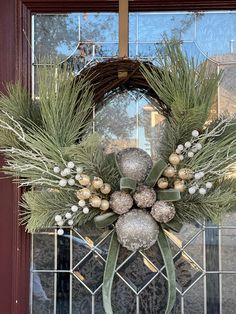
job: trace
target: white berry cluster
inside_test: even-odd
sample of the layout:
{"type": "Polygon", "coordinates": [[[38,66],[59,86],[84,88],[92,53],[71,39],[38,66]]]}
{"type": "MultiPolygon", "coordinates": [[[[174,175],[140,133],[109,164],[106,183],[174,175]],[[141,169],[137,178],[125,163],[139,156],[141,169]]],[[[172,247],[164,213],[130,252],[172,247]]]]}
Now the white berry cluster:
{"type": "Polygon", "coordinates": [[[58,235],[63,235],[64,233],[64,229],[63,231],[62,226],[66,224],[69,226],[73,226],[74,221],[73,220],[73,214],[74,214],[80,209],[82,209],[84,214],[88,214],[89,213],[89,209],[86,205],[85,201],[81,200],[78,203],[78,205],[72,205],[70,208],[71,212],[66,212],[65,215],[60,214],[56,214],[54,218],[56,223],[60,229],[58,229],[58,235]]]}
{"type": "Polygon", "coordinates": [[[198,142],[197,139],[199,137],[199,133],[197,130],[193,130],[192,133],[192,137],[191,141],[188,141],[183,144],[179,144],[176,149],[176,152],[179,156],[180,160],[182,160],[186,157],[192,158],[196,152],[197,152],[202,149],[202,147],[201,143],[198,142]]]}
{"type": "Polygon", "coordinates": [[[59,186],[61,187],[72,186],[76,185],[76,180],[79,180],[80,178],[81,173],[83,172],[83,168],[81,167],[75,167],[75,166],[74,162],[71,161],[67,163],[66,167],[62,169],[58,166],[55,166],[53,169],[54,173],[58,174],[62,177],[61,178],[59,181],[59,186]]]}
{"type": "Polygon", "coordinates": [[[189,187],[188,191],[190,195],[197,193],[195,192],[199,192],[199,194],[204,195],[207,193],[207,190],[211,189],[213,185],[211,182],[206,182],[206,184],[203,180],[204,175],[205,177],[205,173],[202,171],[201,171],[194,174],[194,180],[191,187],[189,187]]]}

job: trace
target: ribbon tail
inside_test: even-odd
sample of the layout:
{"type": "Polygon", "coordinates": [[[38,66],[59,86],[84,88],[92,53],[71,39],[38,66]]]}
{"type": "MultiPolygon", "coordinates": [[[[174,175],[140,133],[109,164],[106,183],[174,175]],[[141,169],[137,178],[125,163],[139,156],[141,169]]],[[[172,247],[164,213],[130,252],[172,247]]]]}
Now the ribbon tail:
{"type": "Polygon", "coordinates": [[[184,225],[177,220],[178,219],[173,218],[172,220],[164,224],[162,224],[165,229],[170,229],[175,232],[179,233],[181,230],[183,226],[184,225]]]}
{"type": "Polygon", "coordinates": [[[168,165],[167,166],[166,162],[161,159],[159,160],[158,160],[152,168],[145,182],[146,185],[150,187],[153,187],[161,176],[163,172],[168,165]]]}
{"type": "Polygon", "coordinates": [[[112,224],[117,220],[118,216],[118,215],[112,212],[108,212],[110,213],[104,213],[106,214],[99,215],[94,218],[94,222],[96,226],[98,229],[103,228],[105,228],[112,224]]]}
{"type": "Polygon", "coordinates": [[[163,201],[177,201],[181,199],[181,196],[179,191],[174,189],[170,189],[166,190],[158,191],[157,195],[158,199],[158,200],[163,201]]]}
{"type": "Polygon", "coordinates": [[[175,267],[170,247],[168,241],[162,228],[161,227],[159,232],[158,239],[158,243],[163,259],[165,265],[168,282],[168,295],[167,304],[165,312],[165,314],[170,314],[175,304],[176,298],[176,282],[175,267]]]}
{"type": "Polygon", "coordinates": [[[103,294],[103,306],[106,314],[113,314],[111,299],[112,286],[115,273],[116,266],[119,253],[120,245],[117,239],[117,235],[114,229],[112,236],[109,248],[106,264],[103,277],[102,296],[103,294]]]}

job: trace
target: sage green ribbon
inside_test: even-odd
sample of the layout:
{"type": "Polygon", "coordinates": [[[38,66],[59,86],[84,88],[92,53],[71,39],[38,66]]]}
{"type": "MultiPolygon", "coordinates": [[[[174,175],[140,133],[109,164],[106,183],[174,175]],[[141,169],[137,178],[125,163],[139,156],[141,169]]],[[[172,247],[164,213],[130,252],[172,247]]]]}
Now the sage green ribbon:
{"type": "Polygon", "coordinates": [[[177,201],[181,199],[180,192],[178,190],[174,189],[168,189],[164,190],[161,190],[157,192],[157,199],[160,201],[177,201]]]}
{"type": "Polygon", "coordinates": [[[98,215],[94,217],[94,222],[96,226],[98,229],[105,228],[111,225],[112,224],[118,219],[118,215],[113,212],[109,212],[101,215],[98,215]]]}
{"type": "Polygon", "coordinates": [[[153,187],[161,176],[163,172],[167,166],[166,162],[161,159],[159,159],[154,165],[151,170],[146,180],[145,179],[145,184],[150,187],[153,187]]]}
{"type": "Polygon", "coordinates": [[[112,306],[111,301],[111,295],[113,280],[115,273],[117,261],[119,253],[120,245],[117,239],[117,235],[114,229],[110,243],[106,264],[103,277],[103,284],[102,288],[103,302],[104,309],[106,314],[113,314],[112,306]]]}
{"type": "Polygon", "coordinates": [[[165,314],[170,314],[175,304],[176,298],[176,282],[175,267],[171,250],[167,239],[165,235],[164,231],[160,225],[160,229],[157,241],[161,252],[165,267],[168,280],[168,293],[167,304],[165,312],[165,314]]]}
{"type": "Polygon", "coordinates": [[[133,179],[128,177],[122,177],[120,180],[120,190],[122,190],[127,191],[131,193],[135,192],[137,184],[136,180],[133,179]]]}
{"type": "Polygon", "coordinates": [[[162,225],[164,229],[170,229],[175,232],[179,233],[182,228],[183,224],[181,223],[174,217],[172,220],[167,223],[163,224],[162,225]]]}

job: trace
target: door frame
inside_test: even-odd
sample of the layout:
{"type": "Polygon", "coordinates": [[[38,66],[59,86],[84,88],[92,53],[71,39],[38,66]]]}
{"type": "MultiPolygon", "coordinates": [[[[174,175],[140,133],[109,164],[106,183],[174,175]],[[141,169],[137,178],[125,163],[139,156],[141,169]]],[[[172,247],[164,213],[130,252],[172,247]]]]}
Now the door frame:
{"type": "MultiPolygon", "coordinates": [[[[5,92],[5,82],[14,81],[20,81],[29,91],[31,87],[31,50],[30,46],[31,26],[31,15],[37,13],[53,13],[86,12],[118,12],[118,0],[90,0],[92,1],[82,0],[2,0],[0,3],[0,42],[1,51],[0,66],[0,91],[5,92]]],[[[20,192],[16,185],[12,183],[11,179],[0,180],[0,211],[1,215],[0,224],[0,245],[1,249],[0,268],[1,287],[0,296],[0,313],[9,314],[27,314],[29,306],[29,284],[30,262],[30,236],[25,232],[24,227],[20,226],[18,222],[19,214],[19,206],[20,192]]],[[[200,0],[196,1],[190,0],[164,0],[129,0],[129,7],[130,12],[138,11],[142,12],[147,11],[171,11],[185,10],[190,11],[213,10],[231,10],[236,9],[236,0],[200,0]]],[[[1,167],[4,161],[2,156],[0,160],[1,167]]]]}

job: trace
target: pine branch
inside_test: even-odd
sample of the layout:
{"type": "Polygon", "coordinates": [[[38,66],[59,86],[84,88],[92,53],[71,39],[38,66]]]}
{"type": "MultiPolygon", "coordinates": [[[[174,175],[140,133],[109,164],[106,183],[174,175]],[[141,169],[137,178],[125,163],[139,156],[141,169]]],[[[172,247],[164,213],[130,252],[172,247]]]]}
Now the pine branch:
{"type": "Polygon", "coordinates": [[[148,68],[144,65],[141,66],[141,70],[148,83],[162,101],[164,102],[171,112],[167,122],[163,138],[161,153],[163,158],[166,159],[177,145],[184,142],[191,137],[191,132],[195,129],[202,129],[208,117],[215,95],[221,74],[214,73],[209,70],[206,62],[199,64],[192,59],[191,60],[182,52],[179,41],[169,41],[164,37],[164,49],[157,52],[157,63],[159,67],[158,71],[154,68],[148,68]]]}
{"type": "MultiPolygon", "coordinates": [[[[26,228],[29,232],[33,232],[41,228],[55,227],[55,218],[54,220],[56,214],[64,214],[69,211],[71,206],[77,204],[78,200],[74,192],[68,191],[50,192],[45,190],[43,191],[32,191],[24,193],[23,198],[22,206],[24,209],[21,214],[21,223],[26,224],[26,228]]],[[[91,208],[89,214],[84,214],[80,208],[78,212],[73,213],[73,220],[76,225],[80,225],[85,223],[89,221],[95,217],[100,211],[96,209],[91,208]]]]}

